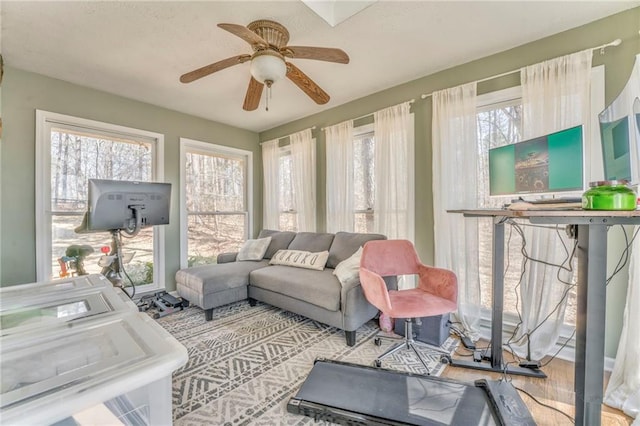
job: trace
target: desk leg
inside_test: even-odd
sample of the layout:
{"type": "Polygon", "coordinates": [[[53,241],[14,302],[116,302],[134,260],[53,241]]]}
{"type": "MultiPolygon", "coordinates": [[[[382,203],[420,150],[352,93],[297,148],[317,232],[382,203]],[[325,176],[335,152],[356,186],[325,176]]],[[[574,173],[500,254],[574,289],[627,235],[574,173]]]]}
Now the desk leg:
{"type": "Polygon", "coordinates": [[[575,425],[597,426],[601,424],[601,407],[603,396],[604,348],[606,293],[606,273],[607,225],[578,225],[578,275],[577,298],[576,348],[575,361],[575,404],[576,412],[575,425]]]}
{"type": "Polygon", "coordinates": [[[503,363],[502,352],[503,316],[504,294],[504,223],[494,219],[492,272],[493,276],[492,291],[492,303],[491,358],[491,366],[494,368],[501,368],[503,363]]]}
{"type": "Polygon", "coordinates": [[[538,369],[533,369],[510,365],[503,365],[502,341],[503,323],[504,281],[504,258],[505,254],[504,247],[505,236],[504,223],[500,220],[494,217],[493,236],[493,248],[492,271],[493,275],[492,292],[492,313],[491,336],[491,344],[489,360],[489,364],[482,362],[459,360],[454,359],[449,362],[451,366],[467,368],[479,370],[490,371],[541,378],[547,378],[546,374],[538,369]]]}

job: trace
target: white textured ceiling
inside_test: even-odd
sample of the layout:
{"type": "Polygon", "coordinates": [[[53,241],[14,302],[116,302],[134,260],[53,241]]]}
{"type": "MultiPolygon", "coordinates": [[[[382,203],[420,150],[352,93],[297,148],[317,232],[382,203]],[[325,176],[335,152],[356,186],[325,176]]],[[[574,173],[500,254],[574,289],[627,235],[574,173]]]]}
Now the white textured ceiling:
{"type": "Polygon", "coordinates": [[[529,1],[378,1],[333,28],[300,1],[146,1],[1,1],[1,46],[4,64],[253,131],[262,131],[408,81],[575,27],[638,5],[640,1],[529,1]],[[189,84],[179,83],[179,75],[230,56],[252,52],[248,43],[215,25],[222,22],[246,25],[256,19],[273,19],[287,27],[291,36],[289,44],[342,48],[352,59],[348,65],[300,59],[292,61],[332,97],[328,104],[319,107],[287,79],[274,84],[268,113],[264,108],[264,97],[257,111],[245,112],[242,105],[249,78],[249,63],[234,66],[189,84]]]}

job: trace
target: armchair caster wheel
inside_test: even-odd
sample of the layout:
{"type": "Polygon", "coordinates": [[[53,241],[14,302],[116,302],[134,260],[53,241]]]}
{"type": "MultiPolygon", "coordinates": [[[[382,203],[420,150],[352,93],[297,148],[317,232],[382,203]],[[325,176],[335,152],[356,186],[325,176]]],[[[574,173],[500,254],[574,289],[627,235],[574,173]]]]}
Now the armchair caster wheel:
{"type": "Polygon", "coordinates": [[[450,364],[452,363],[452,359],[450,355],[442,355],[440,358],[440,362],[444,364],[450,364]]]}
{"type": "Polygon", "coordinates": [[[382,366],[382,362],[379,360],[375,360],[374,362],[374,366],[380,368],[382,366]]]}
{"type": "Polygon", "coordinates": [[[380,346],[382,345],[382,341],[381,338],[377,337],[374,339],[374,343],[376,346],[380,346]]]}

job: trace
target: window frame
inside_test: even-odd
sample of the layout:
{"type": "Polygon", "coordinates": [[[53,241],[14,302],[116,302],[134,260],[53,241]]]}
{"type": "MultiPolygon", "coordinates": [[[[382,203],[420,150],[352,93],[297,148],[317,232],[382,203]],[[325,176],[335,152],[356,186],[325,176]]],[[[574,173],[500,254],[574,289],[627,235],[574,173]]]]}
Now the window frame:
{"type": "MultiPolygon", "coordinates": [[[[245,217],[245,240],[250,237],[253,226],[253,152],[247,150],[180,137],[180,142],[180,254],[180,264],[182,269],[188,267],[188,215],[186,201],[186,157],[188,152],[193,152],[205,155],[220,156],[229,156],[239,158],[244,158],[246,171],[245,176],[245,206],[246,210],[245,217]]],[[[219,215],[228,214],[231,212],[218,212],[219,215]]]]}
{"type": "MultiPolygon", "coordinates": [[[[36,281],[48,281],[54,278],[51,268],[52,223],[51,194],[51,127],[78,129],[83,128],[109,137],[122,136],[135,140],[141,140],[152,145],[152,181],[164,181],[164,134],[88,119],[42,110],[36,110],[36,156],[35,161],[36,171],[35,175],[36,189],[35,209],[36,229],[36,281]]],[[[165,275],[165,231],[163,226],[153,226],[154,240],[153,246],[154,254],[154,269],[153,284],[142,285],[140,290],[145,291],[159,290],[166,288],[165,275]]]]}

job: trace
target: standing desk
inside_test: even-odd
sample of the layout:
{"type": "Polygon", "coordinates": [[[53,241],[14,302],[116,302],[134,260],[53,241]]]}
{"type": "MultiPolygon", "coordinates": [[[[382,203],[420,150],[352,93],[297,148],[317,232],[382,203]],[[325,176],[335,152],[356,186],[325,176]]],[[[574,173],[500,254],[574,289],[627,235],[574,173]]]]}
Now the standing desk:
{"type": "Polygon", "coordinates": [[[467,217],[489,217],[493,219],[493,281],[491,347],[490,365],[479,363],[453,360],[451,365],[477,369],[527,375],[538,377],[546,377],[542,372],[534,370],[524,371],[520,367],[504,366],[502,358],[502,333],[504,277],[504,223],[510,219],[524,219],[534,224],[561,224],[570,225],[577,231],[578,247],[577,315],[576,326],[575,375],[574,383],[575,399],[575,425],[601,425],[601,406],[603,398],[604,346],[606,298],[607,227],[619,224],[640,225],[640,211],[593,211],[577,209],[573,210],[517,210],[495,209],[470,209],[468,210],[450,210],[451,213],[460,213],[467,217]]]}

